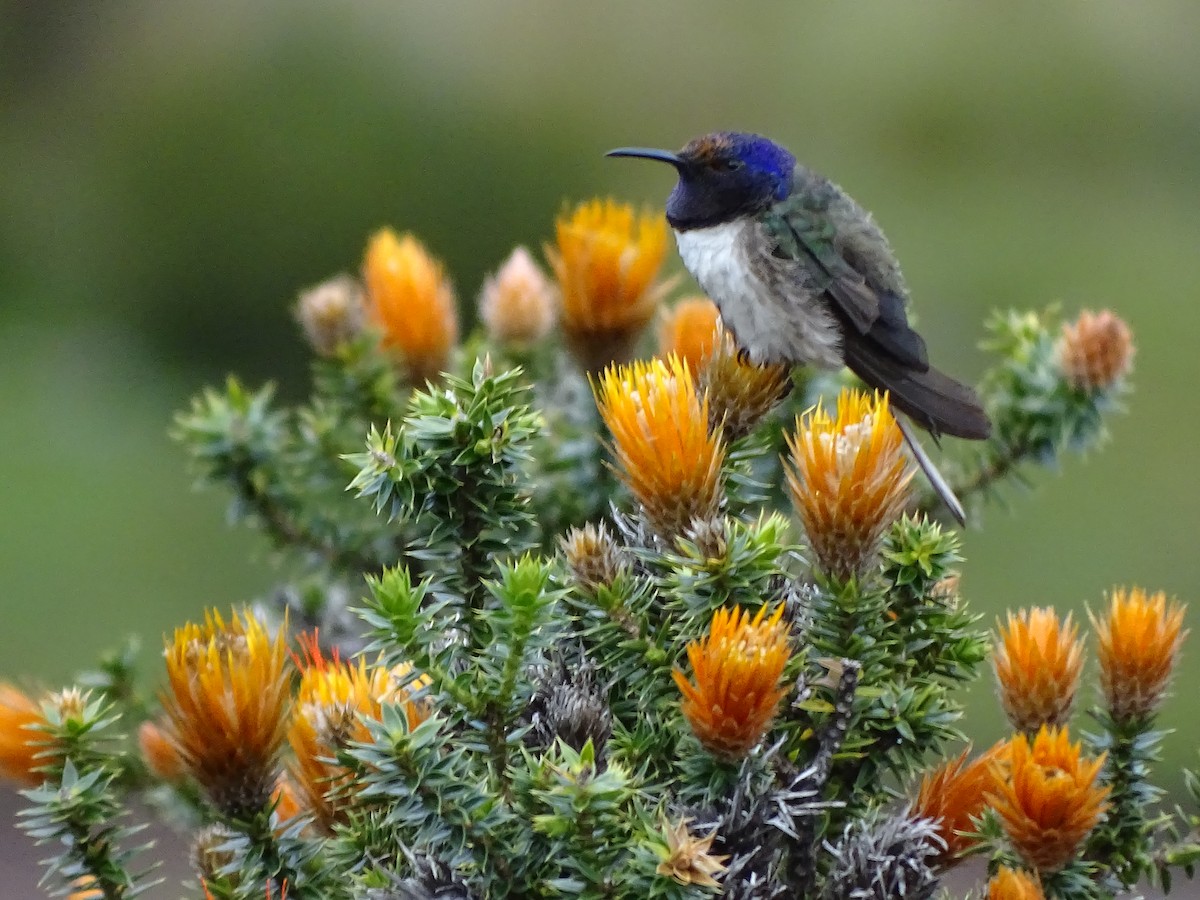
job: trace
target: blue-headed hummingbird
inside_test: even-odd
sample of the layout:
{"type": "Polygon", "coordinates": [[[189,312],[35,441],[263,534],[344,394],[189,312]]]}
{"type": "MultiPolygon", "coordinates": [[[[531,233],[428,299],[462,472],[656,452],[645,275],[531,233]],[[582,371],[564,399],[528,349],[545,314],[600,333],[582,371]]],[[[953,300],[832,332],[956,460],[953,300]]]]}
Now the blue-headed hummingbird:
{"type": "Polygon", "coordinates": [[[924,340],[909,325],[906,312],[909,292],[888,241],[869,213],[835,184],[801,164],[784,148],[759,134],[718,132],[694,139],[677,152],[645,148],[618,148],[607,155],[653,159],[673,165],[679,180],[667,200],[666,213],[685,266],[719,308],[722,322],[743,354],[753,363],[848,367],[870,387],[886,391],[917,462],[956,519],[965,520],[961,504],[906,425],[904,415],[936,437],[944,434],[978,441],[989,436],[992,426],[975,392],[930,366],[924,340]]]}

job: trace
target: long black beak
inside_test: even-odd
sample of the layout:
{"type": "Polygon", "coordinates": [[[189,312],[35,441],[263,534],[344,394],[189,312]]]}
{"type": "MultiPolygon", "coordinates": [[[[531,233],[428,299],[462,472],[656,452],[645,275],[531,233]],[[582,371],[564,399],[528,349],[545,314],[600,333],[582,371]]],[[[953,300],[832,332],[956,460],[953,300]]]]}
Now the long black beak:
{"type": "Polygon", "coordinates": [[[622,147],[609,151],[605,156],[612,157],[629,157],[642,158],[660,161],[673,165],[678,170],[685,166],[685,161],[674,152],[659,149],[631,147],[622,147]]]}

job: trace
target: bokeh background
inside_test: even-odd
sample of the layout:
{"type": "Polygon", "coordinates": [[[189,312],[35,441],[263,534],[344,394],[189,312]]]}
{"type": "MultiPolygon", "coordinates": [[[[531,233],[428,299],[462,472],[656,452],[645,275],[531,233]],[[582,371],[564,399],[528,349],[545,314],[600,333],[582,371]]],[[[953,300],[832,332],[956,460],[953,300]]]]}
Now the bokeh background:
{"type": "MultiPolygon", "coordinates": [[[[305,391],[306,354],[288,311],[297,289],[358,265],[367,233],[383,224],[415,230],[454,272],[464,310],[472,309],[480,279],[518,242],[539,248],[563,204],[601,193],[660,207],[673,179],[661,167],[603,158],[613,145],[673,146],[718,127],[760,131],[780,140],[875,211],[903,262],[933,358],[948,371],[973,379],[984,369],[982,319],[995,307],[1114,307],[1132,324],[1139,346],[1130,414],[1113,420],[1111,446],[1008,495],[965,540],[965,595],[990,618],[1005,608],[1045,603],[1080,611],[1116,583],[1161,588],[1200,607],[1200,494],[1196,343],[1200,322],[1200,6],[1193,2],[850,4],[679,2],[342,3],[295,0],[49,4],[0,1],[0,677],[58,684],[134,631],[145,636],[144,667],[155,676],[159,635],[207,605],[228,606],[263,593],[276,575],[264,543],[223,523],[224,497],[192,491],[182,452],[165,436],[172,416],[201,385],[236,371],[253,383],[274,378],[286,398],[305,391]]],[[[1172,704],[1164,781],[1177,792],[1179,766],[1197,762],[1200,726],[1189,703],[1200,660],[1193,643],[1172,704]]],[[[968,728],[982,742],[1003,731],[987,681],[974,692],[968,728]]],[[[0,845],[28,857],[23,838],[5,828],[0,845]]]]}

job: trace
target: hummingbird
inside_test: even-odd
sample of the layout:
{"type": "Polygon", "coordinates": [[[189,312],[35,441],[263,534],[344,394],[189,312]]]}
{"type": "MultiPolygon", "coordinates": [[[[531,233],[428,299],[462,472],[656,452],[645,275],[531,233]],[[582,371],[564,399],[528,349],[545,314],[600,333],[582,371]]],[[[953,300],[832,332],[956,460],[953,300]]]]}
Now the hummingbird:
{"type": "Polygon", "coordinates": [[[609,151],[608,156],[645,158],[671,164],[679,178],[666,203],[666,216],[686,268],[718,307],[723,324],[744,357],[754,364],[810,365],[828,369],[849,368],[868,386],[888,393],[899,424],[916,461],[957,522],[965,524],[963,507],[904,419],[905,415],[937,440],[942,434],[979,441],[990,436],[991,424],[974,390],[931,367],[923,338],[909,325],[906,310],[910,295],[894,252],[870,214],[833,182],[798,162],[788,150],[762,135],[739,132],[716,132],[693,139],[678,152],[628,146],[609,151]]]}

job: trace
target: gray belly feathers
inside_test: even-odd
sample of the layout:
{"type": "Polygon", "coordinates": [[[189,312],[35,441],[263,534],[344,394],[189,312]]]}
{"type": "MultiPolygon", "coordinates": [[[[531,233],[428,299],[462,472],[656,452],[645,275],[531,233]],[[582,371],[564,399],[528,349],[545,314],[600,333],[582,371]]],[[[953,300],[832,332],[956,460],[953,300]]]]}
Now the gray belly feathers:
{"type": "Polygon", "coordinates": [[[785,363],[813,365],[824,368],[839,368],[843,365],[839,327],[821,299],[822,292],[804,266],[796,261],[774,257],[766,231],[757,221],[744,219],[708,227],[676,232],[677,245],[685,266],[720,310],[722,322],[755,364],[785,363]]]}

